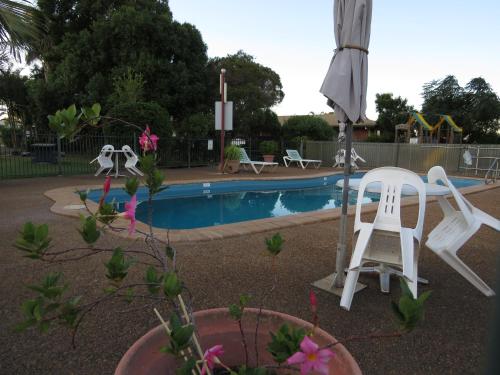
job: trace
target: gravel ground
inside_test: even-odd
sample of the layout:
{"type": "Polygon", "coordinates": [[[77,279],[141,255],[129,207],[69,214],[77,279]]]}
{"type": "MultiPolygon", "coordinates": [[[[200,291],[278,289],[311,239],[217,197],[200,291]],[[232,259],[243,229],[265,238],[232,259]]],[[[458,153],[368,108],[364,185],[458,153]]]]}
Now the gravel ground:
{"type": "MultiPolygon", "coordinates": [[[[51,270],[62,270],[74,289],[89,299],[99,294],[106,282],[103,264],[107,256],[87,258],[80,262],[57,265],[35,263],[25,258],[11,245],[23,223],[28,220],[49,223],[55,249],[63,249],[79,240],[77,221],[53,214],[49,210],[52,203],[43,196],[43,192],[56,187],[95,184],[96,180],[88,177],[54,177],[19,180],[0,181],[0,238],[1,242],[0,263],[0,374],[111,374],[122,355],[134,341],[158,323],[150,307],[137,302],[127,305],[118,302],[99,307],[88,316],[78,335],[77,350],[71,348],[71,337],[65,329],[57,329],[43,335],[33,330],[15,334],[12,328],[21,318],[19,305],[33,294],[22,285],[34,283],[51,270]]],[[[420,291],[433,290],[422,326],[412,333],[401,338],[355,342],[346,345],[365,374],[481,374],[486,361],[489,327],[493,315],[494,299],[486,298],[430,251],[422,248],[418,273],[431,281],[430,285],[420,287],[420,291]]],[[[263,255],[265,238],[271,236],[274,231],[240,237],[189,244],[177,244],[177,248],[182,277],[193,293],[195,309],[225,306],[235,301],[242,291],[258,297],[271,287],[273,276],[270,271],[269,259],[263,255]]],[[[287,228],[280,231],[286,242],[285,251],[280,255],[278,287],[268,299],[265,307],[284,312],[309,320],[308,299],[310,283],[331,273],[335,266],[335,245],[338,234],[338,220],[287,228]]],[[[392,293],[384,296],[378,289],[378,279],[364,275],[359,279],[369,287],[356,295],[350,313],[340,309],[338,297],[318,291],[320,326],[338,338],[381,331],[390,331],[395,327],[389,302],[399,297],[398,280],[391,280],[392,293]]],[[[490,286],[495,282],[500,235],[489,228],[483,227],[462,249],[461,256],[490,286]]],[[[468,199],[479,208],[500,218],[500,188],[481,193],[468,195],[468,199]]],[[[216,172],[205,169],[166,171],[171,180],[216,177],[216,172]]],[[[436,202],[427,205],[424,236],[441,220],[441,212],[436,202]]],[[[130,245],[127,240],[108,234],[100,241],[102,246],[130,245]]],[[[404,218],[412,223],[416,214],[416,207],[403,208],[404,218]]],[[[132,270],[130,277],[139,280],[142,275],[132,270]]],[[[280,169],[277,175],[288,175],[290,170],[280,169]]],[[[352,217],[348,226],[352,232],[352,217]]]]}

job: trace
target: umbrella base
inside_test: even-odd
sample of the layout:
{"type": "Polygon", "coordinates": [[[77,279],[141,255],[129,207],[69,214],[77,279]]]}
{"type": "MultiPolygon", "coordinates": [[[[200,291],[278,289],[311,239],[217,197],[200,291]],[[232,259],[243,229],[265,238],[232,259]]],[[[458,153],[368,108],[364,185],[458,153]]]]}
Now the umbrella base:
{"type": "MultiPolygon", "coordinates": [[[[342,296],[343,288],[338,288],[334,286],[334,279],[336,274],[334,273],[330,275],[329,275],[322,279],[316,281],[311,284],[312,285],[317,288],[340,297],[342,296]]],[[[358,292],[366,288],[366,285],[361,283],[357,282],[355,292],[358,292]]]]}

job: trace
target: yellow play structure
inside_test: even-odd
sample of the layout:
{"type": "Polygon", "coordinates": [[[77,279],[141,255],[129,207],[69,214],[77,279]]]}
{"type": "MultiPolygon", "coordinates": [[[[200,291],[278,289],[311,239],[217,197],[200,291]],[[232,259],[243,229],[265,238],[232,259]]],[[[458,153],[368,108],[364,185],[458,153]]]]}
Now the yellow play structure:
{"type": "Polygon", "coordinates": [[[422,114],[418,112],[411,112],[407,123],[396,125],[395,142],[400,142],[403,138],[405,143],[445,143],[449,144],[456,143],[462,143],[462,128],[457,125],[450,115],[439,115],[439,121],[434,125],[429,124],[422,114]],[[412,133],[417,136],[412,137],[412,133]]]}

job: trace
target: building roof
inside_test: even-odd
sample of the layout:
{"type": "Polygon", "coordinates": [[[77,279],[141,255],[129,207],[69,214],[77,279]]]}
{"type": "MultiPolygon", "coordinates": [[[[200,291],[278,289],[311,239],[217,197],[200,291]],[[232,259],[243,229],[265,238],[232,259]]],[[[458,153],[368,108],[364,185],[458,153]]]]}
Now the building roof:
{"type": "MultiPolygon", "coordinates": [[[[330,126],[334,127],[338,127],[338,121],[334,112],[328,112],[330,113],[312,114],[309,115],[319,117],[325,120],[330,126]]],[[[372,120],[369,119],[364,122],[360,123],[355,123],[354,126],[357,127],[374,127],[376,124],[376,122],[372,120]]],[[[290,115],[286,116],[278,116],[278,120],[282,126],[289,118],[296,116],[297,115],[290,115]]]]}

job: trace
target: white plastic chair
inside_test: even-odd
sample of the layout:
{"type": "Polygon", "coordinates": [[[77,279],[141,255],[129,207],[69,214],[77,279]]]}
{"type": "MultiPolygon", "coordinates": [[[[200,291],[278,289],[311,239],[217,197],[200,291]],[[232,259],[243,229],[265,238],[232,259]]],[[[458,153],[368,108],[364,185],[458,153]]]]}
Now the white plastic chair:
{"type": "Polygon", "coordinates": [[[100,153],[98,157],[89,162],[90,165],[96,161],[99,163],[100,168],[96,171],[95,176],[97,176],[104,171],[104,170],[109,169],[107,173],[108,174],[110,173],[114,166],[114,164],[112,160],[112,158],[114,151],[114,146],[110,145],[107,145],[103,146],[100,153]]]}
{"type": "Polygon", "coordinates": [[[469,150],[465,150],[463,154],[464,164],[468,167],[472,166],[473,162],[472,161],[472,156],[469,150]]]}
{"type": "Polygon", "coordinates": [[[269,166],[267,167],[272,167],[272,170],[274,170],[280,165],[276,162],[271,162],[253,161],[250,159],[245,149],[241,147],[240,150],[240,163],[246,170],[247,166],[250,166],[256,174],[260,174],[264,167],[269,166]]]}
{"type": "MultiPolygon", "coordinates": [[[[339,150],[335,156],[335,163],[332,168],[339,167],[344,167],[345,161],[345,153],[346,153],[345,149],[339,149],[339,150]]],[[[355,169],[359,169],[359,167],[356,162],[358,161],[362,161],[363,163],[367,163],[366,162],[363,158],[358,155],[354,148],[352,148],[351,151],[351,166],[355,169]]]]}
{"type": "Polygon", "coordinates": [[[494,296],[495,292],[466,265],[457,255],[458,250],[477,232],[482,224],[489,226],[500,232],[500,221],[473,206],[469,201],[467,201],[448,179],[443,168],[439,166],[435,166],[428,171],[428,179],[429,183],[437,183],[439,180],[449,188],[457,204],[459,210],[456,210],[444,196],[439,196],[438,199],[439,204],[444,214],[444,218],[430,233],[427,241],[425,245],[435,253],[459,273],[486,296],[494,296]]]}
{"type": "Polygon", "coordinates": [[[349,311],[360,272],[378,272],[380,276],[380,287],[383,292],[389,292],[390,275],[395,274],[405,277],[414,296],[417,297],[418,267],[418,258],[424,220],[426,195],[424,182],[417,174],[404,169],[393,167],[385,167],[372,170],[365,174],[361,180],[358,193],[354,229],[354,234],[358,236],[351,259],[342,295],[340,306],[349,311]],[[414,187],[418,194],[419,208],[417,224],[415,228],[406,228],[401,225],[400,209],[401,193],[403,185],[409,185],[414,187]],[[361,208],[364,195],[367,185],[373,182],[381,183],[381,194],[377,213],[373,223],[361,222],[361,208]],[[376,267],[362,267],[364,263],[377,263],[376,267]],[[389,266],[395,266],[402,268],[401,272],[389,266]]]}
{"type": "Polygon", "coordinates": [[[133,175],[138,174],[141,176],[145,175],[136,167],[136,165],[138,161],[139,160],[137,156],[133,151],[128,145],[124,145],[123,147],[122,145],[122,150],[127,160],[125,164],[125,168],[133,175]]]}
{"type": "Polygon", "coordinates": [[[283,156],[283,160],[286,167],[290,167],[289,166],[292,162],[296,162],[303,169],[307,168],[308,165],[311,164],[317,169],[321,166],[322,161],[320,160],[308,159],[303,159],[297,150],[286,149],[287,156],[283,156]]]}

